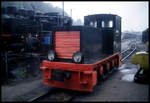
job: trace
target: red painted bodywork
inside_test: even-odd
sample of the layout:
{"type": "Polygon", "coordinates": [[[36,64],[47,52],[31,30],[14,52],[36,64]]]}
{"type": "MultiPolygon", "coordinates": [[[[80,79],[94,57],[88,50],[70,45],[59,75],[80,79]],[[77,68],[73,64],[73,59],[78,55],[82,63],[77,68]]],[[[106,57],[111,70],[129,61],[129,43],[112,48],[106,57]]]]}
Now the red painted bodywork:
{"type": "Polygon", "coordinates": [[[41,69],[43,70],[44,80],[44,84],[48,86],[53,86],[53,87],[69,89],[80,91],[84,91],[91,92],[93,91],[93,87],[97,84],[97,77],[98,73],[101,75],[102,75],[104,70],[102,69],[108,69],[108,72],[112,67],[117,66],[121,66],[121,56],[119,56],[119,53],[117,53],[113,55],[103,59],[93,64],[79,64],[71,63],[59,62],[55,62],[43,61],[41,69]],[[51,79],[52,70],[54,70],[55,69],[59,69],[67,71],[71,74],[71,78],[68,80],[64,78],[64,80],[63,82],[54,80],[51,79]],[[104,65],[106,65],[106,68],[104,68],[104,65]],[[96,72],[99,70],[100,72],[96,72]]]}
{"type": "Polygon", "coordinates": [[[68,59],[72,59],[73,54],[77,52],[78,51],[80,51],[80,31],[57,31],[55,32],[54,47],[57,54],[58,58],[68,59]]]}

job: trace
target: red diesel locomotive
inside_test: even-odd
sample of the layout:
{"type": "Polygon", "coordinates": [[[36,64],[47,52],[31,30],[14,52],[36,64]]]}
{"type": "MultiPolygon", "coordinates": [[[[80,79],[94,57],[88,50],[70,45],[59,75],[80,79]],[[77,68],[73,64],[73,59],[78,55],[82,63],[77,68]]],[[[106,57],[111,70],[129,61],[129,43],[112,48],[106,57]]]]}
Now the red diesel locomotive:
{"type": "Polygon", "coordinates": [[[86,91],[91,92],[93,91],[93,87],[97,84],[98,79],[105,77],[110,71],[114,69],[114,67],[117,67],[121,65],[121,58],[120,54],[121,48],[121,17],[111,14],[97,14],[95,15],[89,15],[84,17],[84,26],[57,27],[53,28],[53,46],[50,50],[48,54],[48,59],[43,61],[41,69],[43,70],[44,76],[44,84],[48,86],[51,86],[59,88],[70,89],[80,91],[86,91]]]}

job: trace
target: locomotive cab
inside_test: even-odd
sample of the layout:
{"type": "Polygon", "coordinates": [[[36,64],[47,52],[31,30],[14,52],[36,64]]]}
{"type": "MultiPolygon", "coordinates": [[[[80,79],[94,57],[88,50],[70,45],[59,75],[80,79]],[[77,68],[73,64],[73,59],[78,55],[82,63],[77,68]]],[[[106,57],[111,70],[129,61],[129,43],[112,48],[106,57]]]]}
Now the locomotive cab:
{"type": "Polygon", "coordinates": [[[120,52],[121,50],[121,17],[116,15],[110,14],[96,14],[94,15],[89,15],[84,17],[84,25],[87,26],[91,26],[96,28],[100,28],[102,30],[103,38],[103,52],[110,54],[117,53],[115,52],[120,52]]]}

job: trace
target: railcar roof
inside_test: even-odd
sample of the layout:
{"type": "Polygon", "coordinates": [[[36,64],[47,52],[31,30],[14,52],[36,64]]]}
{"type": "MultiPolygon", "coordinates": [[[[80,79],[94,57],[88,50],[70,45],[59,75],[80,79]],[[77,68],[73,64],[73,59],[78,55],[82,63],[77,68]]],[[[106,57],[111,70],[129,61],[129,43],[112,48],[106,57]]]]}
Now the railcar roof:
{"type": "Polygon", "coordinates": [[[115,14],[91,14],[93,15],[88,15],[85,17],[89,16],[93,17],[91,16],[95,17],[93,16],[100,16],[98,17],[102,16],[100,17],[107,16],[116,16],[121,17],[115,14]]]}

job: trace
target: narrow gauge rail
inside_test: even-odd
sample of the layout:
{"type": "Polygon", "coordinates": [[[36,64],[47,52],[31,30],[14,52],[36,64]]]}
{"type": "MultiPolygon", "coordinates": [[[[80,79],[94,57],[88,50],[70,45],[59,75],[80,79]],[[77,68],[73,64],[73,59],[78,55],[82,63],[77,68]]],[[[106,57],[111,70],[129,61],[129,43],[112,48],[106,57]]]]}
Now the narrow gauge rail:
{"type": "Polygon", "coordinates": [[[46,94],[41,94],[41,95],[34,98],[28,101],[29,102],[34,102],[32,101],[39,102],[60,102],[61,101],[66,102],[71,101],[75,96],[76,98],[77,92],[75,91],[68,90],[57,88],[52,87],[51,91],[47,92],[44,93],[46,94]]]}
{"type": "Polygon", "coordinates": [[[122,59],[120,60],[122,61],[126,60],[136,49],[136,43],[132,43],[130,47],[127,49],[121,52],[122,59]]]}

